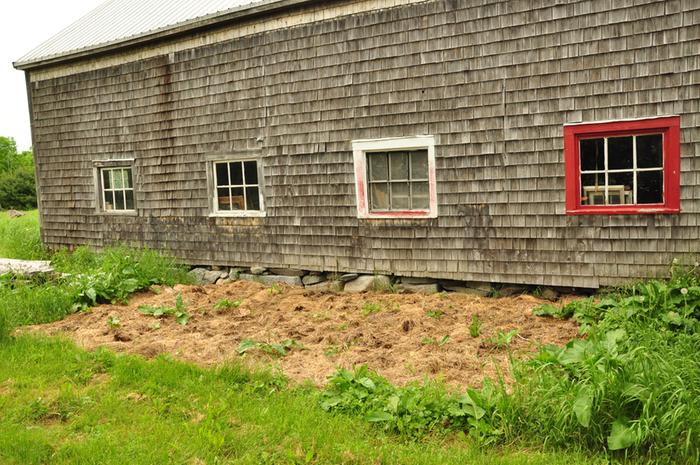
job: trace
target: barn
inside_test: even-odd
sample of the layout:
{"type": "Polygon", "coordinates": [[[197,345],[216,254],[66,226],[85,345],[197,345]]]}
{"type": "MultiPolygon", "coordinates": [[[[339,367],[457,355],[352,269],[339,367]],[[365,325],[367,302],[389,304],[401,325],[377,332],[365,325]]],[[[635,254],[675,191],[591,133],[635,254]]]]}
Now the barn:
{"type": "Polygon", "coordinates": [[[673,259],[695,263],[700,237],[700,7],[698,0],[212,0],[110,0],[14,63],[26,76],[36,160],[42,239],[51,248],[126,242],[170,251],[189,264],[220,266],[259,266],[330,272],[348,272],[467,281],[592,288],[665,273],[673,259]]]}

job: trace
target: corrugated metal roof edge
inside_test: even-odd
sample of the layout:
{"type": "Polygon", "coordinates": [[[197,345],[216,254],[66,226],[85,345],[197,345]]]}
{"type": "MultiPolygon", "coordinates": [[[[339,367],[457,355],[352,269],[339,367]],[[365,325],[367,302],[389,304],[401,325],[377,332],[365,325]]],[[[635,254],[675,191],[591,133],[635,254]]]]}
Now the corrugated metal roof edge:
{"type": "Polygon", "coordinates": [[[75,50],[60,54],[47,56],[34,60],[12,62],[15,69],[22,70],[29,70],[87,57],[91,55],[103,53],[170,37],[228,21],[243,19],[250,16],[271,13],[275,11],[307,3],[313,3],[319,0],[265,0],[261,2],[244,6],[221,13],[216,13],[162,28],[125,38],[75,50]]]}

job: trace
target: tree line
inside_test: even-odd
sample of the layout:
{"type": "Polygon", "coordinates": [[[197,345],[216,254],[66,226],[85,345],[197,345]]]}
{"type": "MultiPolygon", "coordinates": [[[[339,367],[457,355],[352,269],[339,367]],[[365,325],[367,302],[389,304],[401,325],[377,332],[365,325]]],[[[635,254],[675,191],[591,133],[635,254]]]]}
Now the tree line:
{"type": "Polygon", "coordinates": [[[29,210],[37,207],[35,176],[33,154],[31,150],[18,152],[16,143],[13,138],[0,136],[0,210],[16,209],[21,210],[29,210]]]}

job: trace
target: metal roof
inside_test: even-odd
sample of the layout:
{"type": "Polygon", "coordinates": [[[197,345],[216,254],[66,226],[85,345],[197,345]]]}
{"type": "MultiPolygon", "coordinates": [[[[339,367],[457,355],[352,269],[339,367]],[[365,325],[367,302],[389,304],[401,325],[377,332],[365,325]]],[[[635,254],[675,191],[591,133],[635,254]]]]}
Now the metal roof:
{"type": "Polygon", "coordinates": [[[78,52],[85,52],[123,43],[134,39],[146,37],[162,32],[237,12],[244,12],[255,7],[267,5],[295,3],[281,0],[107,0],[96,8],[16,61],[13,65],[20,69],[30,68],[34,64],[60,58],[73,56],[78,52]]]}

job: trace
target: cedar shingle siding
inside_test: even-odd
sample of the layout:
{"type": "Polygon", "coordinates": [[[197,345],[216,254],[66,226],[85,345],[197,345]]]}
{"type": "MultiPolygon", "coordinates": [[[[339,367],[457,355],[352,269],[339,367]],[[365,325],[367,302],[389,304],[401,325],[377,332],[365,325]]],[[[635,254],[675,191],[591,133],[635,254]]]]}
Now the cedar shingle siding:
{"type": "Polygon", "coordinates": [[[692,0],[571,0],[552,6],[551,0],[439,0],[405,5],[283,28],[96,70],[31,82],[35,149],[37,154],[43,240],[52,247],[82,244],[101,246],[120,241],[167,249],[191,264],[288,266],[311,270],[371,272],[497,282],[593,287],[666,272],[674,256],[694,262],[700,233],[700,64],[700,2],[692,0]],[[562,125],[568,122],[607,120],[672,114],[681,115],[681,214],[566,216],[562,125]],[[358,220],[351,140],[418,135],[435,135],[439,216],[435,219],[401,220],[358,220]],[[206,170],[206,156],[260,149],[267,216],[263,218],[210,218],[206,170]],[[134,157],[137,216],[98,214],[93,161],[134,157]]]}

